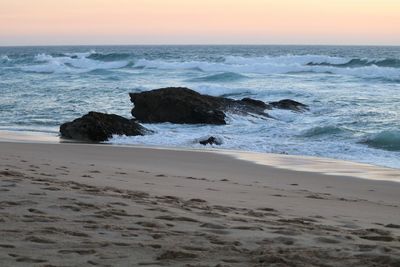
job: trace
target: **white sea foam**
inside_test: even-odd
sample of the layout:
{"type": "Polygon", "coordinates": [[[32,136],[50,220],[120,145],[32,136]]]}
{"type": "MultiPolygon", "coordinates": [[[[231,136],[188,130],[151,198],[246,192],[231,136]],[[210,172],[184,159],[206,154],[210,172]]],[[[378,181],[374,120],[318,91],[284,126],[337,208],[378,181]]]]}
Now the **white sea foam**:
{"type": "Polygon", "coordinates": [[[71,57],[85,58],[90,56],[91,55],[96,54],[96,51],[93,49],[87,52],[69,53],[64,54],[71,57]]]}
{"type": "Polygon", "coordinates": [[[297,123],[293,121],[289,123],[271,119],[267,121],[251,117],[245,117],[229,115],[229,124],[223,127],[186,125],[160,124],[144,125],[156,132],[154,134],[143,136],[114,136],[108,143],[123,145],[148,145],[172,147],[181,147],[201,149],[217,148],[250,151],[299,155],[321,156],[354,161],[377,164],[379,165],[398,168],[400,165],[400,152],[379,150],[355,143],[351,140],[332,138],[327,137],[326,139],[319,141],[311,141],[308,137],[293,139],[294,134],[300,136],[301,130],[296,127],[297,123]],[[222,145],[211,145],[203,146],[197,142],[206,136],[216,136],[223,141],[222,145]]]}
{"type": "Polygon", "coordinates": [[[334,64],[342,64],[346,63],[351,59],[339,57],[335,57],[320,55],[287,55],[285,56],[281,56],[273,57],[269,56],[252,58],[251,57],[229,56],[225,57],[225,62],[229,64],[238,64],[242,65],[251,64],[263,64],[267,63],[276,64],[296,64],[305,65],[310,63],[317,64],[325,63],[334,64]]]}
{"type": "Polygon", "coordinates": [[[225,48],[179,48],[177,52],[168,48],[117,48],[112,47],[77,53],[75,48],[61,49],[54,48],[34,50],[42,53],[35,56],[31,49],[11,51],[5,50],[0,53],[0,75],[3,80],[3,95],[0,99],[0,114],[1,128],[46,131],[43,127],[53,127],[50,131],[59,132],[59,124],[83,115],[90,110],[119,114],[129,118],[131,106],[127,93],[154,89],[169,86],[186,86],[200,93],[238,99],[249,97],[267,102],[289,98],[309,105],[311,110],[304,113],[296,113],[286,110],[266,110],[274,119],[227,114],[227,125],[221,126],[204,125],[146,124],[147,128],[154,130],[154,134],[134,137],[116,136],[109,142],[117,144],[135,144],[198,148],[208,148],[197,143],[200,139],[211,135],[223,140],[223,144],[215,148],[329,157],[373,163],[400,168],[399,133],[399,113],[394,104],[400,101],[400,59],[394,57],[399,50],[387,53],[388,48],[374,49],[373,56],[368,48],[344,49],[345,53],[327,48],[326,54],[350,56],[336,57],[318,54],[319,48],[303,48],[299,53],[305,51],[306,55],[285,55],[267,47],[264,51],[248,47],[244,53],[241,49],[222,59],[220,55],[229,55],[225,48]],[[65,73],[74,75],[46,75],[46,82],[36,86],[42,75],[21,71],[49,73],[65,73]],[[275,54],[280,56],[245,56],[275,54]],[[124,68],[114,72],[114,68],[124,68]],[[379,78],[373,80],[363,78],[379,78]],[[92,74],[79,75],[88,72],[92,74]]]}
{"type": "Polygon", "coordinates": [[[6,55],[1,55],[0,58],[0,62],[8,62],[12,60],[6,55]]]}
{"type": "MultiPolygon", "coordinates": [[[[217,148],[285,154],[319,156],[363,162],[398,168],[400,164],[400,152],[370,147],[360,142],[365,139],[354,132],[346,130],[336,129],[334,118],[330,119],[326,117],[320,117],[318,108],[312,108],[310,112],[300,113],[276,109],[267,112],[276,119],[269,119],[227,113],[227,125],[222,126],[202,125],[179,125],[167,123],[157,124],[144,124],[156,133],[150,135],[129,137],[123,136],[116,136],[109,142],[115,144],[133,144],[178,147],[187,147],[199,149],[210,148],[217,148]],[[221,146],[202,146],[197,141],[205,136],[216,136],[224,141],[221,146]]],[[[385,142],[393,144],[392,134],[388,140],[385,135],[385,142]]],[[[219,93],[223,93],[226,87],[220,87],[219,93]]],[[[209,87],[210,92],[217,87],[209,87]]],[[[203,87],[203,93],[208,91],[203,87]]],[[[382,134],[377,136],[382,139],[382,134]]],[[[379,144],[383,142],[379,139],[379,144]]]]}
{"type": "Polygon", "coordinates": [[[135,67],[152,68],[156,69],[169,70],[196,69],[206,72],[230,72],[242,74],[266,74],[271,75],[275,74],[302,73],[306,72],[323,73],[351,76],[363,78],[381,78],[391,80],[400,80],[400,68],[386,67],[381,67],[374,65],[369,65],[358,67],[344,67],[332,66],[335,64],[346,64],[351,59],[345,58],[315,55],[295,56],[290,56],[268,57],[255,57],[251,58],[228,56],[224,62],[190,61],[181,62],[177,61],[149,60],[143,59],[139,60],[135,63],[135,67]],[[323,63],[327,65],[317,65],[323,63]]]}
{"type": "Polygon", "coordinates": [[[22,67],[23,70],[26,71],[44,73],[79,73],[102,69],[117,69],[125,67],[129,64],[129,61],[116,61],[108,62],[93,60],[86,57],[89,56],[95,51],[91,51],[93,52],[66,54],[70,56],[62,56],[56,57],[51,55],[45,54],[39,54],[35,56],[35,61],[42,64],[31,65],[22,67]]]}

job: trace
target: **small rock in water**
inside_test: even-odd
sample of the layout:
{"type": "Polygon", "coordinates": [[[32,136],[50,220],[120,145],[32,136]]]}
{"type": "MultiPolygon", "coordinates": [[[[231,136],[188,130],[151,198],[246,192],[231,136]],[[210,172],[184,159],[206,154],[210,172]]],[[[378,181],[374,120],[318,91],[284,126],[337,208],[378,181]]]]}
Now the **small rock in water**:
{"type": "Polygon", "coordinates": [[[309,109],[308,105],[289,99],[285,99],[278,101],[269,103],[272,107],[280,109],[285,109],[293,111],[302,112],[309,110],[309,109]]]}
{"type": "Polygon", "coordinates": [[[222,145],[223,141],[222,139],[218,137],[211,136],[207,138],[207,137],[204,138],[199,140],[199,143],[205,146],[206,145],[215,145],[213,144],[218,145],[222,145]]]}
{"type": "Polygon", "coordinates": [[[242,101],[241,102],[252,105],[256,107],[259,107],[265,109],[271,109],[271,106],[268,104],[260,100],[258,100],[250,98],[244,98],[240,100],[242,101]]]}

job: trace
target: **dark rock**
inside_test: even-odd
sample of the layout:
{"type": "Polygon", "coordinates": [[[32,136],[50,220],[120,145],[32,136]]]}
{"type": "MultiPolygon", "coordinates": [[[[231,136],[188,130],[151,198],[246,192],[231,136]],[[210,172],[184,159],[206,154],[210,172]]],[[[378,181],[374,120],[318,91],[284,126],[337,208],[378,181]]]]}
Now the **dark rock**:
{"type": "Polygon", "coordinates": [[[89,112],[89,113],[80,118],[74,120],[74,121],[65,123],[60,126],[61,137],[69,139],[73,139],[82,141],[99,142],[106,141],[114,135],[112,134],[129,136],[144,135],[151,132],[133,120],[127,119],[118,115],[95,112],[89,112]]]}
{"type": "Polygon", "coordinates": [[[220,109],[220,105],[213,96],[204,96],[194,91],[184,88],[164,88],[160,89],[138,93],[130,93],[131,100],[135,105],[132,111],[132,115],[141,122],[151,123],[164,122],[178,123],[199,124],[226,124],[225,119],[225,115],[220,109]]]}
{"type": "Polygon", "coordinates": [[[398,224],[394,224],[390,223],[390,224],[385,225],[385,227],[390,228],[395,228],[400,229],[400,225],[398,224]]]}
{"type": "Polygon", "coordinates": [[[264,106],[260,107],[262,103],[251,101],[246,100],[244,101],[231,99],[200,94],[190,89],[181,87],[169,87],[138,93],[130,93],[131,101],[135,104],[131,114],[139,121],[147,123],[158,123],[163,122],[197,124],[212,124],[221,125],[226,124],[224,112],[229,111],[229,112],[240,113],[245,115],[251,113],[269,117],[264,111],[264,106]]]}
{"type": "Polygon", "coordinates": [[[260,100],[258,100],[250,98],[244,98],[240,100],[242,101],[242,102],[250,105],[254,105],[253,106],[265,109],[271,109],[271,106],[268,104],[260,100]]]}
{"type": "Polygon", "coordinates": [[[307,105],[306,105],[296,101],[288,99],[284,99],[276,102],[271,102],[269,103],[273,108],[284,109],[290,110],[298,112],[302,112],[310,109],[309,108],[307,105]]]}
{"type": "Polygon", "coordinates": [[[210,137],[202,139],[199,140],[199,143],[203,145],[209,145],[207,144],[214,145],[212,144],[218,145],[222,145],[223,141],[219,138],[218,137],[210,136],[210,137]]]}

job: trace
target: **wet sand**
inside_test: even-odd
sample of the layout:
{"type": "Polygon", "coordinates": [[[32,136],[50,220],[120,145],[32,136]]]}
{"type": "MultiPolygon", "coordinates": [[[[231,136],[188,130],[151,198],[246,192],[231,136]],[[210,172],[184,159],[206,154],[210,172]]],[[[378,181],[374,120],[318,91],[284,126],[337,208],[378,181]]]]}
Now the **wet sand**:
{"type": "Polygon", "coordinates": [[[105,145],[25,143],[0,142],[0,266],[400,266],[400,183],[380,180],[384,177],[399,179],[397,170],[385,169],[363,164],[346,164],[346,171],[342,171],[342,163],[333,161],[325,162],[324,168],[331,168],[325,172],[319,163],[310,158],[292,157],[279,156],[279,161],[270,155],[261,155],[254,163],[249,156],[232,155],[228,153],[132,147],[120,147],[105,145]],[[301,160],[307,161],[308,169],[300,164],[301,160]],[[372,180],[349,177],[353,173],[356,177],[376,179],[372,180]],[[370,177],[359,176],[366,172],[370,177]]]}

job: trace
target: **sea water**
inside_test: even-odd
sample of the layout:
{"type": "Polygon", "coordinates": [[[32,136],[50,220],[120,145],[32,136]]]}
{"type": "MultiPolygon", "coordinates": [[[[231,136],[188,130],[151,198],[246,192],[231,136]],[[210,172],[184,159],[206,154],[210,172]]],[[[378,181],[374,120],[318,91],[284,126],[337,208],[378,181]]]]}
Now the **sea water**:
{"type": "Polygon", "coordinates": [[[249,97],[268,102],[288,98],[310,105],[310,111],[302,113],[280,110],[267,111],[276,119],[228,114],[227,125],[219,126],[206,125],[144,124],[148,128],[154,130],[155,134],[135,137],[115,136],[109,143],[201,148],[198,139],[213,135],[223,141],[221,148],[239,150],[336,158],[400,168],[400,47],[341,46],[101,46],[57,47],[0,47],[0,131],[36,132],[53,136],[58,135],[59,125],[93,111],[113,113],[128,117],[132,108],[128,93],[172,86],[184,86],[205,94],[239,99],[249,97]]]}

